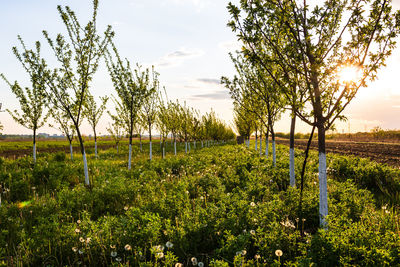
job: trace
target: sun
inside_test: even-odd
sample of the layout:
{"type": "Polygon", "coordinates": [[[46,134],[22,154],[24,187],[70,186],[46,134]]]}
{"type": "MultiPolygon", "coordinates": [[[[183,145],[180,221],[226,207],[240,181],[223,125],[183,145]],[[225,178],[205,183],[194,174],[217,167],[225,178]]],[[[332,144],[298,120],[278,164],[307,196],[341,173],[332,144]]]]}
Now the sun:
{"type": "Polygon", "coordinates": [[[346,65],[339,69],[338,76],[339,81],[343,83],[347,83],[356,82],[360,80],[361,76],[361,70],[359,67],[352,65],[346,65]]]}

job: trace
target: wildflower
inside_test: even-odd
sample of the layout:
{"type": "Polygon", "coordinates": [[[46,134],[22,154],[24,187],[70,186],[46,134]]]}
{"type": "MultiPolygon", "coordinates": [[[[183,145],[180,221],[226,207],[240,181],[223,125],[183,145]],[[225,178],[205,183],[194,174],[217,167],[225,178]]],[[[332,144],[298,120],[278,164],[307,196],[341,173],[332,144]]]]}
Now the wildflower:
{"type": "Polygon", "coordinates": [[[86,240],[86,242],[87,244],[91,242],[91,238],[89,236],[86,240]]]}
{"type": "Polygon", "coordinates": [[[237,251],[236,253],[236,257],[237,256],[241,255],[241,251],[237,251]]]}
{"type": "Polygon", "coordinates": [[[299,218],[297,218],[295,220],[297,224],[299,222],[299,218]]]}
{"type": "Polygon", "coordinates": [[[84,241],[85,243],[85,240],[82,236],[81,238],[80,236],[79,241],[83,243],[84,241]]]}
{"type": "Polygon", "coordinates": [[[255,207],[256,205],[253,201],[252,203],[251,201],[250,206],[255,207]]]}
{"type": "Polygon", "coordinates": [[[127,211],[129,207],[127,205],[126,207],[125,205],[124,210],[127,211]]]}
{"type": "Polygon", "coordinates": [[[123,260],[119,257],[117,257],[116,260],[117,262],[121,262],[123,260]]]}
{"type": "Polygon", "coordinates": [[[250,230],[250,234],[253,235],[255,235],[255,230],[250,230]]]}
{"type": "Polygon", "coordinates": [[[110,245],[111,250],[112,249],[115,249],[116,247],[116,245],[110,245]]]}
{"type": "Polygon", "coordinates": [[[117,256],[117,252],[116,251],[112,251],[111,253],[111,257],[116,257],[117,256]]]}
{"type": "Polygon", "coordinates": [[[166,241],[166,247],[168,248],[172,248],[173,246],[173,242],[172,244],[169,240],[167,243],[166,241]]]}
{"type": "Polygon", "coordinates": [[[284,253],[280,250],[276,250],[275,253],[276,256],[281,257],[283,254],[284,253]]]}
{"type": "Polygon", "coordinates": [[[247,233],[247,230],[245,229],[244,228],[243,233],[247,233]]]}
{"type": "Polygon", "coordinates": [[[204,198],[205,197],[201,196],[200,199],[203,200],[204,198]]]}
{"type": "Polygon", "coordinates": [[[177,263],[176,262],[175,267],[182,267],[185,266],[181,263],[177,263]]]}
{"type": "Polygon", "coordinates": [[[81,256],[83,253],[84,253],[80,248],[79,251],[78,251],[81,256]]]}
{"type": "Polygon", "coordinates": [[[192,265],[194,265],[194,266],[198,264],[197,258],[193,257],[191,259],[192,265]]]}
{"type": "Polygon", "coordinates": [[[80,229],[76,228],[75,231],[76,233],[80,233],[80,229]]]}
{"type": "Polygon", "coordinates": [[[198,262],[198,266],[200,267],[204,267],[204,263],[202,262],[198,262]]]}
{"type": "Polygon", "coordinates": [[[77,252],[79,250],[75,247],[72,247],[73,252],[77,252]]]}
{"type": "Polygon", "coordinates": [[[156,254],[159,259],[160,257],[160,259],[164,257],[164,253],[162,252],[160,252],[156,254]]]}
{"type": "Polygon", "coordinates": [[[126,244],[124,248],[126,251],[130,251],[131,250],[131,246],[128,244],[126,244]]]}
{"type": "Polygon", "coordinates": [[[257,254],[253,257],[257,260],[258,260],[262,257],[258,254],[257,254]]]}
{"type": "Polygon", "coordinates": [[[242,250],[241,252],[241,256],[242,254],[243,256],[247,254],[247,251],[246,250],[242,250]]]}
{"type": "Polygon", "coordinates": [[[305,222],[307,220],[304,218],[303,217],[302,222],[305,222]]]}
{"type": "Polygon", "coordinates": [[[81,220],[78,219],[77,222],[79,225],[81,222],[81,220]]]}

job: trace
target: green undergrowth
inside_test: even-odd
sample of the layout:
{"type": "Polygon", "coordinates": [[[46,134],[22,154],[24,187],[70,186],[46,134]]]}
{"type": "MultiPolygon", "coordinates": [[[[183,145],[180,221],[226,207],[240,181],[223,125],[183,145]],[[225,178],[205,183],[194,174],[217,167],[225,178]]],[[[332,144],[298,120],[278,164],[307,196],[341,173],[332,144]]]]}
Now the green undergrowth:
{"type": "MultiPolygon", "coordinates": [[[[186,156],[181,152],[175,157],[169,152],[166,159],[156,157],[151,163],[146,152],[141,153],[135,146],[132,170],[128,172],[126,150],[117,153],[115,149],[100,151],[99,158],[89,155],[89,171],[92,182],[92,188],[84,187],[82,159],[76,154],[73,162],[63,153],[39,155],[37,164],[33,166],[31,158],[0,161],[0,182],[2,186],[2,203],[0,209],[0,262],[4,265],[38,266],[42,265],[59,266],[73,265],[172,266],[179,262],[187,266],[202,263],[206,266],[316,266],[396,266],[400,265],[400,235],[398,210],[399,170],[358,158],[333,155],[328,155],[329,225],[327,229],[319,229],[318,204],[318,156],[312,151],[306,175],[301,217],[299,213],[300,190],[289,187],[289,152],[287,146],[277,146],[277,168],[273,167],[271,160],[243,146],[227,145],[194,150],[186,156]]],[[[296,151],[296,170],[298,174],[302,163],[302,151],[296,151]]]]}

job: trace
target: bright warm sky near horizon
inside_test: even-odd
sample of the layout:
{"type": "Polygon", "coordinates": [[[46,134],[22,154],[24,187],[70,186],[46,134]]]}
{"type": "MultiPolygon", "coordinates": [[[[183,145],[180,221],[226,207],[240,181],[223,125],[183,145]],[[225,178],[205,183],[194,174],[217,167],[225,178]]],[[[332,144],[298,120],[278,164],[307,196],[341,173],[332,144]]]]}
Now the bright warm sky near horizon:
{"type": "MultiPolygon", "coordinates": [[[[232,121],[232,103],[227,90],[219,84],[221,76],[233,77],[234,69],[228,55],[228,51],[233,51],[239,47],[235,35],[226,25],[230,17],[226,8],[229,0],[100,0],[98,20],[99,29],[102,33],[109,23],[116,33],[115,41],[122,56],[144,65],[154,64],[156,69],[160,74],[160,82],[166,87],[169,99],[178,99],[197,109],[204,113],[214,109],[218,115],[228,123],[232,121]]],[[[56,9],[57,5],[68,5],[76,12],[81,24],[86,23],[92,12],[92,1],[72,0],[0,0],[0,37],[0,73],[4,73],[10,81],[18,80],[22,86],[30,86],[26,73],[11,51],[12,46],[18,45],[17,35],[21,35],[27,46],[32,47],[37,39],[42,42],[44,57],[50,59],[54,56],[47,50],[48,46],[43,37],[42,30],[46,30],[53,36],[60,32],[64,34],[64,28],[56,9]]],[[[400,61],[400,48],[396,48],[386,65],[378,75],[379,79],[366,88],[362,88],[356,98],[345,110],[349,123],[337,123],[337,130],[348,132],[350,123],[350,132],[369,130],[373,127],[379,126],[385,129],[400,129],[400,84],[398,80],[400,61]]],[[[114,91],[105,66],[102,64],[91,86],[91,91],[95,96],[112,95],[114,91]]],[[[3,134],[31,134],[30,130],[26,129],[14,122],[8,113],[1,112],[0,121],[4,126],[3,134]]],[[[0,79],[0,100],[3,104],[3,109],[19,109],[18,101],[7,85],[0,79]]],[[[285,115],[276,125],[276,131],[289,132],[290,119],[285,115]]],[[[100,134],[106,134],[105,128],[110,120],[106,115],[100,122],[99,130],[100,134]]],[[[299,123],[296,132],[310,132],[310,126],[299,123]]],[[[38,132],[60,133],[56,130],[44,126],[38,132]]],[[[83,123],[83,134],[91,134],[91,130],[87,123],[83,123]]],[[[393,0],[393,7],[400,9],[400,0],[393,0]]],[[[109,110],[114,110],[110,101],[109,110]]]]}

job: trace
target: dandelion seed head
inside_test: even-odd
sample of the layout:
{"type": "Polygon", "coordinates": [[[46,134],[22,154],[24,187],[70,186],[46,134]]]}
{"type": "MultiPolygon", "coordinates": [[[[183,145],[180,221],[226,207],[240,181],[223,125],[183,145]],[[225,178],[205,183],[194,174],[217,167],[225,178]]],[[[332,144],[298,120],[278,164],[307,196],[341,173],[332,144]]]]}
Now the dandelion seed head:
{"type": "Polygon", "coordinates": [[[282,250],[276,250],[275,253],[276,256],[281,257],[283,254],[282,250]]]}
{"type": "Polygon", "coordinates": [[[128,244],[126,244],[124,248],[126,251],[130,251],[131,250],[131,246],[128,244]]]}
{"type": "Polygon", "coordinates": [[[116,257],[117,256],[117,252],[116,251],[112,251],[111,253],[111,257],[116,257]]]}

